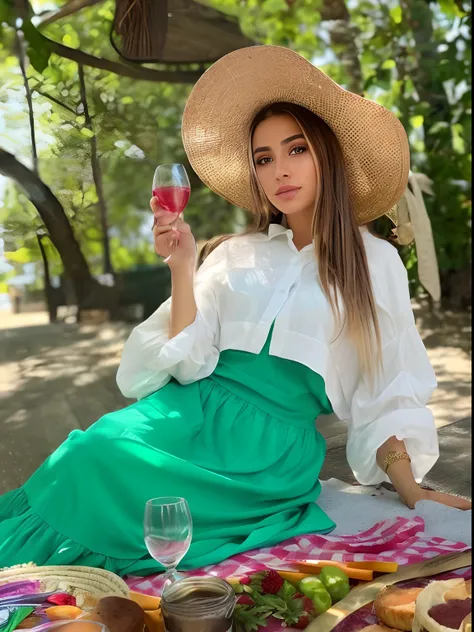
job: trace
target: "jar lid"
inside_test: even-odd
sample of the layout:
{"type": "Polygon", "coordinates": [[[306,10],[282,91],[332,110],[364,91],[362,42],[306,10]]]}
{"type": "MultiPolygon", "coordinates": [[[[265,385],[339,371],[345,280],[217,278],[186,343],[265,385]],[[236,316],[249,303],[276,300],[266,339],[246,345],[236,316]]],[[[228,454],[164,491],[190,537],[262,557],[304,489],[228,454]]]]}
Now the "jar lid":
{"type": "Polygon", "coordinates": [[[189,616],[196,617],[218,616],[231,617],[236,603],[236,597],[232,587],[226,582],[220,578],[208,576],[199,577],[187,577],[170,584],[165,588],[162,598],[162,607],[171,613],[187,617],[189,616]]]}

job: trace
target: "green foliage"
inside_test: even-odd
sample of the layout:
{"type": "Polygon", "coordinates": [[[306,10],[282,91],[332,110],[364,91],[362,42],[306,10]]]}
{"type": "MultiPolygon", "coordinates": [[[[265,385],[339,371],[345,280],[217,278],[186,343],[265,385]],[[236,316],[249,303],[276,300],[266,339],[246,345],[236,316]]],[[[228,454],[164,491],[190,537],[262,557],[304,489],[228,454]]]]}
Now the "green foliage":
{"type": "MultiPolygon", "coordinates": [[[[471,22],[470,7],[458,0],[383,2],[362,0],[346,4],[348,19],[339,21],[346,38],[337,44],[331,36],[333,25],[324,18],[337,3],[329,0],[204,0],[207,4],[238,19],[244,33],[256,41],[290,47],[316,62],[336,81],[348,87],[351,79],[347,56],[362,66],[362,83],[366,95],[398,114],[410,137],[412,170],[425,172],[433,181],[435,195],[425,197],[431,219],[440,267],[449,271],[469,266],[471,238],[471,22]]],[[[85,68],[88,101],[93,123],[93,133],[86,124],[80,101],[77,63],[51,54],[39,32],[69,47],[81,49],[93,55],[114,58],[108,39],[115,1],[107,0],[43,28],[32,26],[38,22],[26,20],[23,27],[28,44],[30,86],[33,91],[34,114],[40,152],[39,161],[40,175],[62,204],[94,273],[101,271],[102,247],[96,192],[91,169],[91,138],[95,132],[103,175],[103,186],[108,208],[113,263],[117,271],[155,260],[151,236],[151,215],[148,205],[154,168],[159,162],[186,162],[180,136],[180,118],[191,86],[140,82],[95,69],[85,68]]],[[[0,129],[0,144],[26,162],[31,157],[26,101],[17,61],[13,53],[14,25],[13,0],[0,0],[0,114],[5,124],[0,129]]],[[[234,230],[241,217],[236,209],[204,187],[193,176],[191,200],[186,213],[199,239],[234,230]]],[[[0,216],[9,249],[28,248],[32,258],[39,258],[35,235],[42,223],[23,194],[8,186],[0,216]]],[[[417,287],[416,251],[413,247],[402,250],[414,291],[417,287]]],[[[52,8],[41,0],[35,0],[34,9],[52,8]]]]}
{"type": "MultiPolygon", "coordinates": [[[[353,3],[347,3],[353,40],[356,44],[363,73],[365,95],[391,110],[399,116],[410,137],[412,170],[426,173],[433,181],[435,196],[426,196],[426,205],[431,218],[440,270],[455,270],[470,266],[471,236],[471,19],[470,6],[450,0],[429,3],[424,0],[408,0],[404,2],[379,3],[374,0],[358,0],[353,3]]],[[[320,0],[315,11],[314,3],[301,0],[277,2],[273,12],[268,8],[274,5],[272,0],[254,0],[244,3],[233,0],[208,0],[216,8],[237,16],[245,32],[252,37],[259,37],[266,43],[289,46],[312,59],[330,59],[320,67],[336,81],[347,86],[348,79],[344,65],[337,58],[342,50],[328,50],[328,31],[330,26],[321,19],[325,9],[333,4],[333,0],[320,0]]],[[[407,265],[413,292],[418,290],[416,249],[412,246],[401,250],[401,254],[407,265]]]]}
{"type": "Polygon", "coordinates": [[[311,608],[310,612],[306,611],[305,601],[298,596],[295,587],[285,579],[280,589],[276,594],[269,594],[262,591],[262,580],[266,574],[266,571],[252,574],[248,579],[249,583],[242,584],[238,583],[233,586],[237,595],[244,594],[249,598],[248,603],[237,603],[234,612],[234,618],[238,626],[246,632],[257,631],[266,626],[270,617],[280,620],[284,627],[291,627],[299,622],[304,616],[309,622],[313,617],[313,607],[310,600],[311,608]]]}
{"type": "MultiPolygon", "coordinates": [[[[117,271],[140,265],[156,263],[151,230],[152,217],[149,205],[154,168],[161,162],[187,162],[180,136],[180,118],[191,86],[138,82],[94,69],[85,68],[88,103],[94,131],[88,128],[81,104],[77,63],[53,55],[40,74],[35,66],[28,69],[30,87],[33,93],[33,107],[40,150],[39,161],[40,175],[62,204],[93,272],[102,273],[102,235],[100,230],[98,202],[91,167],[91,138],[96,134],[110,229],[112,263],[117,271]]],[[[42,224],[35,210],[22,193],[9,184],[4,197],[4,208],[0,210],[0,223],[4,226],[7,249],[15,250],[27,244],[31,246],[31,259],[39,260],[40,254],[35,242],[35,232],[42,224]]],[[[204,188],[194,175],[192,182],[193,193],[187,212],[198,239],[206,239],[217,233],[233,231],[236,212],[228,203],[204,188]]],[[[54,24],[48,28],[48,36],[69,46],[86,46],[88,51],[100,55],[107,31],[104,16],[111,4],[107,3],[74,16],[65,24],[54,24]]],[[[30,154],[26,100],[16,58],[5,51],[0,64],[14,80],[10,86],[9,102],[14,102],[23,139],[12,133],[17,125],[13,111],[6,111],[6,127],[10,138],[5,147],[28,161],[30,154]]]]}
{"type": "Polygon", "coordinates": [[[51,50],[48,42],[43,39],[33,25],[30,20],[25,20],[22,25],[21,28],[28,43],[26,51],[31,64],[37,72],[42,73],[47,68],[51,54],[51,50]]]}

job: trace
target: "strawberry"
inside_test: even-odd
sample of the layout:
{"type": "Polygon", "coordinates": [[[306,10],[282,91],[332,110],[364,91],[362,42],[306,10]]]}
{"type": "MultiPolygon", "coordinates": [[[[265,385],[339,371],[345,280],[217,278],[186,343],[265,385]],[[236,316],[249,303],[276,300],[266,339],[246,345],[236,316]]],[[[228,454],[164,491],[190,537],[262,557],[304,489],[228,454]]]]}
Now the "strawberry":
{"type": "Polygon", "coordinates": [[[299,619],[297,623],[293,624],[294,629],[302,629],[302,630],[306,629],[310,622],[310,618],[306,615],[302,615],[299,619]]]}
{"type": "Polygon", "coordinates": [[[277,571],[273,570],[269,570],[262,582],[262,589],[263,593],[268,594],[277,594],[283,586],[283,580],[280,576],[277,571]]]}
{"type": "Polygon", "coordinates": [[[238,598],[238,604],[243,605],[253,606],[254,602],[250,595],[246,594],[240,594],[238,598]]]}
{"type": "Polygon", "coordinates": [[[59,606],[76,606],[76,598],[73,596],[66,593],[59,593],[48,596],[46,600],[49,603],[59,606]]]}
{"type": "Polygon", "coordinates": [[[294,596],[295,599],[302,599],[303,601],[303,607],[306,612],[312,612],[314,608],[314,606],[312,600],[304,595],[303,593],[297,592],[294,596]]]}

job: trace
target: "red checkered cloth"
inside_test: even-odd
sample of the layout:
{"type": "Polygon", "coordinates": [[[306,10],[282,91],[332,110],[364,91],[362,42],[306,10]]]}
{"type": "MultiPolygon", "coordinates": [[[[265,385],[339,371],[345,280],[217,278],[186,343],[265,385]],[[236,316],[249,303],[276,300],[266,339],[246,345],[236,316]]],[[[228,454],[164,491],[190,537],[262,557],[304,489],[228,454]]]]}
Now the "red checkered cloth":
{"type": "MultiPolygon", "coordinates": [[[[471,547],[463,543],[451,541],[437,537],[429,537],[424,534],[424,520],[416,515],[413,519],[399,518],[378,523],[368,530],[352,535],[311,535],[295,537],[273,547],[251,551],[237,555],[220,563],[186,573],[186,575],[213,575],[221,578],[238,577],[271,568],[292,570],[286,560],[297,560],[314,559],[344,561],[358,561],[383,560],[396,562],[400,565],[417,563],[442,554],[467,550],[471,547]]],[[[163,585],[162,576],[159,574],[146,577],[129,577],[125,579],[131,590],[151,595],[160,595],[163,585]]]]}

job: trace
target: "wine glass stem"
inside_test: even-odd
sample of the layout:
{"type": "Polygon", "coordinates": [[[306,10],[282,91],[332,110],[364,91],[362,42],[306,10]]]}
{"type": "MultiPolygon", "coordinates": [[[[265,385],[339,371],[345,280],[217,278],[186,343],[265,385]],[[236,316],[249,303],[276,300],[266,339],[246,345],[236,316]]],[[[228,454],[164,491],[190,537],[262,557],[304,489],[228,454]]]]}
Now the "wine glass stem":
{"type": "Polygon", "coordinates": [[[179,579],[176,567],[172,568],[170,568],[165,572],[164,576],[165,582],[169,581],[171,584],[179,579]]]}

